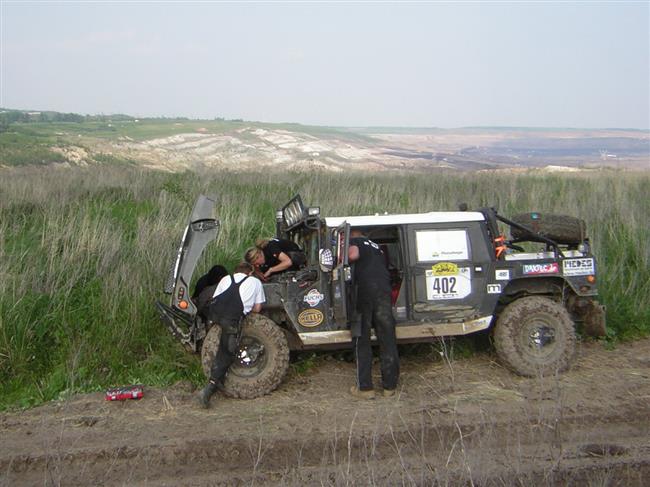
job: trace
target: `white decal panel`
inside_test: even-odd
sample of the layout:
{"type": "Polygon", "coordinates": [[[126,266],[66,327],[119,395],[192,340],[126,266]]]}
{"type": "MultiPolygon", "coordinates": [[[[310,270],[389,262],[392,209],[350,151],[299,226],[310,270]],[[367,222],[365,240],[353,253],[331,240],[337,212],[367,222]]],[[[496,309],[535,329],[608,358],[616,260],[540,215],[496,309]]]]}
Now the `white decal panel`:
{"type": "Polygon", "coordinates": [[[510,270],[508,269],[501,269],[495,271],[495,279],[498,280],[510,280],[510,270]]]}
{"type": "Polygon", "coordinates": [[[434,265],[432,269],[426,271],[426,278],[427,298],[429,301],[440,300],[461,299],[471,294],[471,275],[470,268],[460,268],[454,264],[450,263],[442,263],[434,265]]]}
{"type": "Polygon", "coordinates": [[[590,275],[595,274],[595,267],[593,258],[584,258],[580,259],[568,259],[563,261],[563,275],[568,276],[579,276],[590,275]]]}
{"type": "Polygon", "coordinates": [[[487,287],[487,293],[490,294],[500,294],[501,292],[501,285],[499,284],[488,284],[487,287]]]}
{"type": "Polygon", "coordinates": [[[464,230],[438,230],[434,231],[416,231],[417,258],[419,262],[469,260],[469,249],[467,241],[467,232],[464,230]]]}

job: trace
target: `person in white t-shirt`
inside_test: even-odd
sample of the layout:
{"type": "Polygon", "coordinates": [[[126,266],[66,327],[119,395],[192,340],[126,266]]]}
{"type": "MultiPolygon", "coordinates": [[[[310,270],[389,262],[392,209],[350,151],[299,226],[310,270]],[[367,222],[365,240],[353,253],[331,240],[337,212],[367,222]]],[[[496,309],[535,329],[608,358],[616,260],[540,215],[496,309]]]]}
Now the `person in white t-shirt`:
{"type": "Polygon", "coordinates": [[[208,304],[205,313],[208,323],[212,323],[221,327],[222,331],[217,352],[211,368],[210,380],[200,395],[200,401],[204,408],[209,407],[211,397],[217,389],[223,386],[223,380],[228,369],[235,359],[239,344],[242,318],[250,312],[260,312],[265,299],[265,295],[261,281],[252,275],[254,270],[252,265],[243,262],[236,267],[233,275],[228,275],[222,278],[215,290],[212,301],[208,304]]]}

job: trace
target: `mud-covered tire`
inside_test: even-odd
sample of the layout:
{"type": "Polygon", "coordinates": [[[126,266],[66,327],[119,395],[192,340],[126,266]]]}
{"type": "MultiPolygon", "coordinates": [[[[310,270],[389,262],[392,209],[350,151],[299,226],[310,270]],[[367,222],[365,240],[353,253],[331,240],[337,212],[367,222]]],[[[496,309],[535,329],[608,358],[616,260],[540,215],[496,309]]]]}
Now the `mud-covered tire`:
{"type": "Polygon", "coordinates": [[[523,376],[532,377],[562,372],[569,368],[575,356],[576,350],[576,336],[574,324],[567,310],[560,304],[549,298],[537,296],[531,296],[518,299],[506,306],[499,316],[493,332],[494,346],[501,362],[516,373],[523,376]]]}
{"type": "MultiPolygon", "coordinates": [[[[224,382],[224,393],[231,397],[246,399],[251,399],[262,396],[271,392],[277,388],[285,376],[289,366],[289,348],[285,334],[272,320],[265,316],[255,313],[251,313],[244,318],[242,325],[242,334],[238,356],[229,369],[224,382]],[[242,350],[250,350],[254,352],[242,358],[241,354],[242,350]],[[262,349],[259,353],[255,352],[261,345],[262,349]],[[246,359],[255,358],[247,364],[246,359]]],[[[211,366],[218,348],[221,335],[221,328],[213,325],[204,339],[201,351],[201,360],[204,373],[209,378],[211,366]]]]}
{"type": "Polygon", "coordinates": [[[516,223],[531,229],[533,233],[512,227],[511,230],[511,235],[513,239],[529,240],[536,241],[536,233],[560,244],[572,245],[576,245],[583,241],[586,236],[586,225],[584,220],[570,216],[550,214],[533,213],[514,215],[511,220],[516,223]]]}

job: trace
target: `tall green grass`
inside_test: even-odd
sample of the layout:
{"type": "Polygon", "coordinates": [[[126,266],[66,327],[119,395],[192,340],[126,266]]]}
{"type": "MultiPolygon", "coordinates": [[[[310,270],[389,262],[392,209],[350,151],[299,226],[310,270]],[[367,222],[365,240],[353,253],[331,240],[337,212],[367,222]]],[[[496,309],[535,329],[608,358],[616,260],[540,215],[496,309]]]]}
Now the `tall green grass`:
{"type": "Polygon", "coordinates": [[[601,172],[563,176],[453,173],[424,175],[333,175],[318,172],[294,174],[256,173],[181,173],[148,172],[125,166],[72,169],[34,168],[6,169],[0,175],[0,408],[31,405],[77,391],[97,390],[112,384],[143,382],[152,385],[164,385],[182,379],[200,383],[201,374],[197,359],[183,351],[160,323],[152,303],[158,298],[196,196],[201,193],[216,195],[221,231],[216,243],[208,249],[197,274],[216,262],[232,267],[256,238],[274,233],[274,211],[298,192],[307,204],[320,205],[322,214],[336,216],[382,212],[411,212],[455,209],[461,201],[472,207],[495,206],[506,216],[523,210],[569,214],[585,219],[599,265],[601,299],[608,307],[608,324],[612,341],[636,337],[650,333],[650,224],[650,174],[601,172]]]}

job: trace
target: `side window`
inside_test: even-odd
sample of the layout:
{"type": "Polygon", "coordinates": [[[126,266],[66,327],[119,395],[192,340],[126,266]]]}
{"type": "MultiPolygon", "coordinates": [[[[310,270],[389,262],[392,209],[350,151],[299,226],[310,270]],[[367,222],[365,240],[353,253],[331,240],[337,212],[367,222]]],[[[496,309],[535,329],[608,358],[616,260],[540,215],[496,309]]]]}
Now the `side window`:
{"type": "Polygon", "coordinates": [[[470,256],[468,238],[466,230],[421,230],[415,232],[416,241],[417,261],[422,262],[455,261],[469,260],[470,256]]]}

